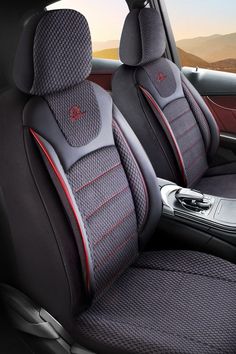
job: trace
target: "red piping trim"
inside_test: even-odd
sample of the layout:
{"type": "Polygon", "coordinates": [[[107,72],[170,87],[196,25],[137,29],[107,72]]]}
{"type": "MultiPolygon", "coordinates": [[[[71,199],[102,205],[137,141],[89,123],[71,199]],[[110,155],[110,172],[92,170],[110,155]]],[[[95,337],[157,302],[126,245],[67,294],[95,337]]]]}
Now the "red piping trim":
{"type": "Polygon", "coordinates": [[[95,246],[100,243],[103,239],[110,235],[117,227],[123,224],[126,220],[127,219],[135,212],[133,208],[131,211],[126,214],[125,215],[124,217],[119,220],[104,233],[99,239],[94,242],[94,244],[95,246]]]}
{"type": "Polygon", "coordinates": [[[179,164],[180,169],[182,174],[183,179],[185,184],[187,184],[186,175],[185,171],[184,162],[178,144],[172,131],[166,118],[154,99],[150,93],[140,85],[141,86],[139,86],[144,95],[153,106],[155,110],[157,110],[161,117],[165,126],[167,129],[173,142],[179,164]]]}
{"type": "Polygon", "coordinates": [[[178,139],[181,139],[182,138],[192,130],[194,129],[194,128],[197,124],[195,121],[194,124],[193,124],[185,130],[183,131],[182,132],[178,137],[178,139]]]}
{"type": "Polygon", "coordinates": [[[94,210],[89,214],[85,216],[86,221],[87,220],[93,216],[95,214],[103,207],[113,199],[124,192],[129,189],[129,186],[124,187],[122,190],[121,190],[115,193],[110,197],[107,199],[94,210]]]}
{"type": "Polygon", "coordinates": [[[102,177],[106,175],[112,171],[116,168],[120,166],[121,166],[121,162],[120,162],[116,164],[106,171],[102,173],[92,180],[91,180],[85,184],[75,190],[75,194],[76,193],[80,191],[86,187],[90,185],[102,177]]]}
{"type": "Polygon", "coordinates": [[[189,108],[185,110],[181,113],[175,117],[171,120],[170,119],[169,124],[171,124],[175,122],[177,121],[175,120],[177,120],[184,116],[186,113],[191,112],[190,108],[189,108]]]}
{"type": "Polygon", "coordinates": [[[96,270],[97,270],[104,266],[105,263],[110,259],[115,256],[120,255],[120,252],[125,245],[136,236],[136,232],[132,232],[123,242],[119,244],[112,250],[111,251],[108,255],[101,259],[99,263],[96,266],[96,270]]]}
{"type": "Polygon", "coordinates": [[[203,140],[200,138],[199,139],[186,148],[182,153],[184,155],[189,151],[190,151],[201,141],[203,140]]]}
{"type": "Polygon", "coordinates": [[[84,250],[86,267],[86,284],[88,291],[90,287],[90,274],[89,259],[85,240],[85,236],[83,234],[77,214],[74,205],[73,201],[71,197],[68,189],[63,179],[63,178],[55,165],[49,153],[41,140],[39,136],[34,130],[30,128],[30,131],[33,136],[42,150],[47,159],[51,166],[61,185],[74,215],[79,231],[81,235],[84,250]]]}

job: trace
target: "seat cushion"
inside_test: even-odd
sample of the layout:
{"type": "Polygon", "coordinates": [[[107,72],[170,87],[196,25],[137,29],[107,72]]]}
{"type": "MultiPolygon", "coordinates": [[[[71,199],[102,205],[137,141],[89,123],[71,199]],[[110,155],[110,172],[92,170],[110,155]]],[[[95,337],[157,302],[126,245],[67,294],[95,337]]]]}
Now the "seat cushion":
{"type": "Polygon", "coordinates": [[[199,190],[204,193],[216,196],[227,198],[236,198],[236,162],[229,163],[213,167],[208,170],[206,175],[196,184],[195,183],[194,188],[199,190]]]}
{"type": "Polygon", "coordinates": [[[236,292],[236,266],[228,262],[213,256],[191,251],[157,251],[143,253],[134,265],[130,267],[122,277],[86,312],[78,319],[78,340],[83,343],[89,344],[90,348],[98,353],[197,353],[236,353],[236,308],[235,304],[236,292]]]}

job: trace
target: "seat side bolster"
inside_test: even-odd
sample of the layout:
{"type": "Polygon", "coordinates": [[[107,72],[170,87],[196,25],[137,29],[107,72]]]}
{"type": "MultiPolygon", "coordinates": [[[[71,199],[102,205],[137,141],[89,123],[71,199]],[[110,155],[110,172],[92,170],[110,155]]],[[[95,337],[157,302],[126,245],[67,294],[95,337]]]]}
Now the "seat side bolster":
{"type": "Polygon", "coordinates": [[[219,146],[219,140],[220,138],[219,129],[215,120],[212,114],[200,95],[199,93],[184,75],[185,74],[181,73],[181,77],[182,81],[190,92],[196,102],[202,111],[204,115],[210,131],[210,143],[208,151],[208,159],[212,159],[216,152],[219,146]]]}
{"type": "Polygon", "coordinates": [[[152,166],[142,146],[134,133],[128,124],[123,116],[114,104],[113,111],[113,117],[115,121],[118,125],[122,132],[126,140],[133,155],[136,160],[142,174],[145,182],[149,200],[148,211],[146,222],[139,236],[141,249],[145,245],[147,241],[154,233],[161,215],[162,210],[162,206],[160,192],[158,183],[156,175],[152,166]]]}

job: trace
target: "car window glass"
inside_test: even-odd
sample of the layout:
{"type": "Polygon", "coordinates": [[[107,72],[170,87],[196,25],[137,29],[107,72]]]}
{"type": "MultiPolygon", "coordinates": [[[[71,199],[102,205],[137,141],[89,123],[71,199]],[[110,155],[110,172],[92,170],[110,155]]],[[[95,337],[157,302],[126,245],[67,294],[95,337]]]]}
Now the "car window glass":
{"type": "Polygon", "coordinates": [[[47,7],[48,10],[63,8],[69,8],[74,9],[82,13],[87,19],[90,27],[93,47],[93,57],[98,58],[112,59],[119,60],[119,42],[125,18],[129,11],[125,0],[121,1],[113,0],[105,0],[101,1],[95,0],[61,0],[47,7]]]}
{"type": "Polygon", "coordinates": [[[224,1],[220,0],[165,0],[165,4],[167,9],[179,54],[180,59],[182,66],[198,67],[236,73],[236,23],[235,19],[236,9],[236,0],[230,0],[224,1]]]}

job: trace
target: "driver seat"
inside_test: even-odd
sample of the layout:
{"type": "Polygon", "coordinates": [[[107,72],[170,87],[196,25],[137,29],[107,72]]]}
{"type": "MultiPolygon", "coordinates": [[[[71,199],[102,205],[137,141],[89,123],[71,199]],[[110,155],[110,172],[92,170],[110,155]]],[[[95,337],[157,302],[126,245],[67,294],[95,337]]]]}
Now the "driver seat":
{"type": "Polygon", "coordinates": [[[0,183],[10,230],[9,251],[12,263],[8,266],[15,269],[8,283],[23,292],[57,319],[77,342],[96,353],[143,353],[197,353],[236,353],[236,266],[227,261],[204,253],[176,250],[146,251],[146,245],[151,238],[160,236],[157,228],[162,208],[160,194],[155,173],[141,145],[107,92],[95,84],[86,80],[91,70],[91,40],[87,20],[79,13],[72,10],[58,10],[46,12],[28,21],[23,31],[17,52],[14,73],[17,89],[9,91],[0,97],[1,116],[0,125],[0,183]]]}

